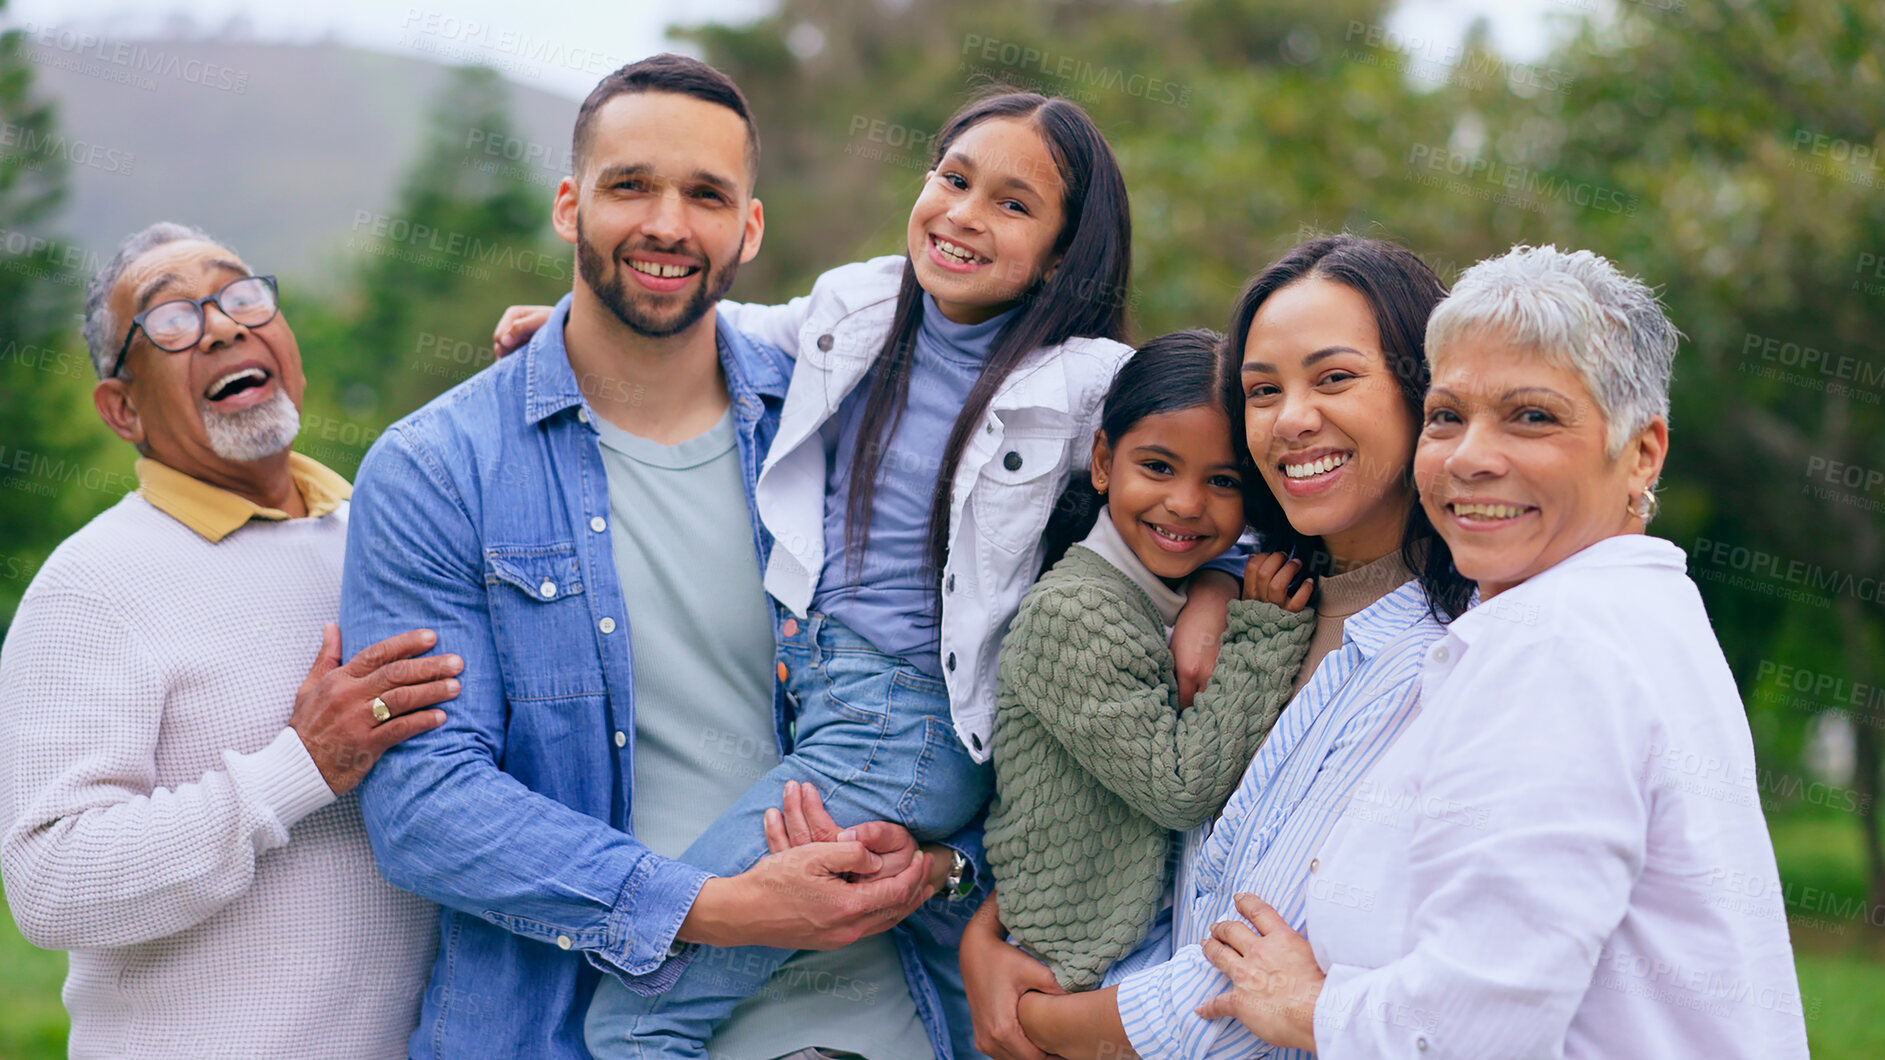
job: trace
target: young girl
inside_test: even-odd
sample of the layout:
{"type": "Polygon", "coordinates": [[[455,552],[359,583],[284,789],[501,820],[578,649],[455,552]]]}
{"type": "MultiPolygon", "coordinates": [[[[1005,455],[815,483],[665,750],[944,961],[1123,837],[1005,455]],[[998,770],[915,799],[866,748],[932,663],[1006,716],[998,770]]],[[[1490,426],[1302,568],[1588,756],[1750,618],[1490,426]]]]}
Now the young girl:
{"type": "Polygon", "coordinates": [[[1124,365],[1108,394],[1091,461],[1092,487],[1106,502],[1091,532],[1028,591],[1002,649],[997,695],[996,790],[985,839],[1003,921],[1019,943],[1045,961],[1064,990],[1086,990],[1144,939],[1167,891],[1167,855],[1173,835],[1216,816],[1286,701],[1312,631],[1313,614],[1253,600],[1234,603],[1215,672],[1189,709],[1181,709],[1166,630],[1183,604],[1182,580],[1233,545],[1245,527],[1243,485],[1256,477],[1232,416],[1238,400],[1215,332],[1179,332],[1149,342],[1124,365]]]}
{"type": "MultiPolygon", "coordinates": [[[[820,277],[809,296],[775,307],[718,305],[729,324],[796,357],[794,376],[755,494],[757,513],[774,538],[764,586],[791,614],[779,627],[779,673],[794,709],[793,750],[680,858],[723,875],[744,871],[767,852],[762,820],[791,780],[810,784],[841,826],[879,819],[899,822],[920,840],[940,840],[968,826],[989,798],[997,645],[1041,565],[1042,530],[1070,476],[1086,467],[1103,393],[1127,354],[1123,297],[1130,271],[1130,221],[1124,184],[1111,150],[1086,113],[1067,100],[1017,92],[971,102],[942,127],[933,166],[909,215],[906,254],[843,266],[820,277]]],[[[643,999],[605,975],[589,1014],[585,1036],[596,1055],[701,1057],[714,1028],[791,954],[753,947],[696,959],[660,996],[643,999]]],[[[901,941],[949,982],[959,981],[954,947],[901,941]]],[[[970,1056],[967,1007],[953,988],[944,998],[956,1052],[970,1056]]],[[[966,890],[967,859],[954,852],[948,888],[966,890]]]]}

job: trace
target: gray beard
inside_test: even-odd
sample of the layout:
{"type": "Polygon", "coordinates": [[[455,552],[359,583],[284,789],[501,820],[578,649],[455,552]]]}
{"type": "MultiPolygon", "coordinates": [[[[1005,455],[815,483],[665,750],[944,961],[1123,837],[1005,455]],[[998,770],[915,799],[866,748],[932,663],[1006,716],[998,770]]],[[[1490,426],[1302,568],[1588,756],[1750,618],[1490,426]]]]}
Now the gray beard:
{"type": "Polygon", "coordinates": [[[223,459],[239,463],[248,463],[272,456],[292,446],[300,430],[299,412],[285,393],[278,389],[273,397],[263,403],[231,413],[221,413],[203,403],[200,409],[211,450],[223,459]]]}

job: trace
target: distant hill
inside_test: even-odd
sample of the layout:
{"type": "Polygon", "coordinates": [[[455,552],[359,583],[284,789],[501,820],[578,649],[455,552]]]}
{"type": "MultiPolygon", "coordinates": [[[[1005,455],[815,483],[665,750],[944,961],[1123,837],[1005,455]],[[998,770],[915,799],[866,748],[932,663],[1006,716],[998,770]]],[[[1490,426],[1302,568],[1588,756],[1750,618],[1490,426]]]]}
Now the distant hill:
{"type": "MultiPolygon", "coordinates": [[[[258,268],[309,281],[328,277],[361,213],[382,212],[393,202],[401,175],[419,148],[426,112],[447,74],[446,67],[421,58],[389,55],[328,44],[290,45],[195,40],[81,41],[70,36],[31,43],[39,92],[57,102],[60,143],[22,145],[0,132],[0,151],[29,149],[71,159],[70,194],[58,227],[85,251],[86,273],[127,234],[158,218],[193,222],[234,245],[258,268]]],[[[550,159],[531,166],[532,179],[544,185],[545,217],[557,174],[553,165],[565,156],[577,103],[530,87],[511,84],[511,112],[518,143],[498,145],[514,154],[550,159]]]]}

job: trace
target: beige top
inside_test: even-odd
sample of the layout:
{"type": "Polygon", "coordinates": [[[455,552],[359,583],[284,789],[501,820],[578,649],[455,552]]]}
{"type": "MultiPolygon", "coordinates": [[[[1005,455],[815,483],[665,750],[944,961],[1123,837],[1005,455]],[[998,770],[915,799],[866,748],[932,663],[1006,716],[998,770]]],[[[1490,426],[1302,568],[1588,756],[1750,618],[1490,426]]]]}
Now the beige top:
{"type": "Polygon", "coordinates": [[[1368,607],[1416,576],[1403,562],[1397,549],[1387,555],[1343,573],[1320,578],[1315,603],[1317,620],[1307,653],[1294,682],[1292,692],[1300,692],[1325,656],[1342,645],[1345,619],[1368,607]]]}

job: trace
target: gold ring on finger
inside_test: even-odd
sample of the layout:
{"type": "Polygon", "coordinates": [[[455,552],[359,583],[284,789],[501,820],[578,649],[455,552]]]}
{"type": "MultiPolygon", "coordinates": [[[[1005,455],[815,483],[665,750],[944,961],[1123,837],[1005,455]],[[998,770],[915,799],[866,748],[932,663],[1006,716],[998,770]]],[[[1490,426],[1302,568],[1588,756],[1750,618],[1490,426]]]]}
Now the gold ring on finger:
{"type": "Polygon", "coordinates": [[[382,698],[376,696],[371,699],[369,706],[376,725],[383,723],[390,719],[391,712],[388,706],[382,698]]]}

